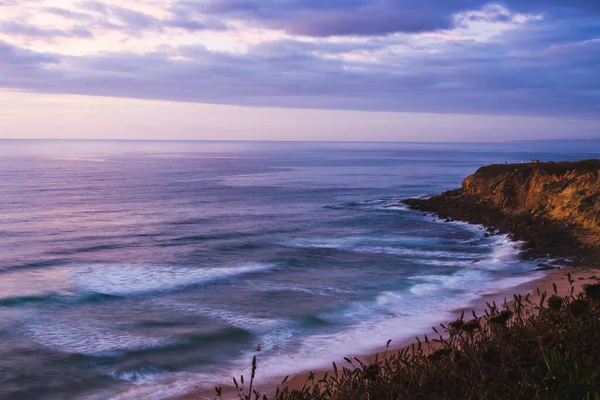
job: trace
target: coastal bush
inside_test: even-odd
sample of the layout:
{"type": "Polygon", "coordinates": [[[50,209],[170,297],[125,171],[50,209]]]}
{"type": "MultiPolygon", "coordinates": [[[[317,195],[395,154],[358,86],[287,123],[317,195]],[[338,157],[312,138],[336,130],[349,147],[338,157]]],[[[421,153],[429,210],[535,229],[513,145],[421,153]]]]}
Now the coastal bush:
{"type": "MultiPolygon", "coordinates": [[[[570,275],[571,292],[563,298],[554,293],[549,297],[538,291],[539,300],[534,302],[527,296],[514,296],[514,301],[498,307],[495,303],[489,304],[484,316],[473,314],[471,319],[466,320],[464,314],[459,319],[434,330],[437,338],[420,340],[411,346],[396,352],[387,351],[371,363],[365,363],[358,359],[346,359],[346,365],[340,369],[334,362],[331,373],[319,379],[312,372],[301,389],[286,388],[287,377],[272,395],[264,395],[252,388],[257,370],[257,361],[254,357],[249,385],[234,380],[240,400],[367,400],[392,399],[600,399],[600,284],[587,285],[581,293],[575,295],[570,275]]],[[[221,389],[217,387],[217,397],[221,398],[221,389]]]]}

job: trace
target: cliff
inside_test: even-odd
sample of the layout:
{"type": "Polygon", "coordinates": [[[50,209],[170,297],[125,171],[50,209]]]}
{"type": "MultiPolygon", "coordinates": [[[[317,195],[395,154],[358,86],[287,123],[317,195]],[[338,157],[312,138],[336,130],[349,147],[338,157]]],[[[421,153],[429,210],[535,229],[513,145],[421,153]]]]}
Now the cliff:
{"type": "Polygon", "coordinates": [[[548,254],[562,256],[588,257],[599,252],[600,248],[600,160],[586,160],[577,162],[543,163],[500,165],[493,165],[480,168],[477,172],[464,180],[461,189],[450,191],[426,200],[414,199],[405,201],[413,208],[437,213],[442,217],[486,225],[491,229],[496,229],[511,234],[514,238],[528,242],[529,253],[532,257],[548,254]]]}

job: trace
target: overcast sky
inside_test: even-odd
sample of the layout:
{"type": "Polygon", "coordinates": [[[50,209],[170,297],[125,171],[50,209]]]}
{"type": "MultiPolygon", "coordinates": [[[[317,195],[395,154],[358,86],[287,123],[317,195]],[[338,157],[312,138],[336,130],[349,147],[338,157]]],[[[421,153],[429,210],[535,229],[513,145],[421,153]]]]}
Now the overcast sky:
{"type": "Polygon", "coordinates": [[[478,0],[247,0],[0,0],[0,137],[61,138],[325,140],[496,141],[519,139],[600,137],[600,0],[509,0],[495,3],[478,0]]]}

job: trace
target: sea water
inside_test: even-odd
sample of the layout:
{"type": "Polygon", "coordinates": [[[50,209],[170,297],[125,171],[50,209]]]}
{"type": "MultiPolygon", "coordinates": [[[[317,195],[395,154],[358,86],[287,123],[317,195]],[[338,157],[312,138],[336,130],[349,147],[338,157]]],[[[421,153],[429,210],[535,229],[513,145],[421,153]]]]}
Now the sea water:
{"type": "Polygon", "coordinates": [[[532,142],[493,144],[207,142],[13,141],[0,141],[0,399],[160,399],[229,382],[231,376],[246,372],[260,343],[258,377],[265,379],[330,365],[334,359],[379,350],[390,339],[399,342],[423,333],[484,294],[508,289],[541,277],[534,260],[519,259],[520,245],[503,236],[485,237],[483,228],[462,223],[448,223],[406,208],[399,200],[433,195],[460,186],[462,179],[482,165],[535,159],[560,161],[596,157],[600,148],[599,141],[532,142]]]}

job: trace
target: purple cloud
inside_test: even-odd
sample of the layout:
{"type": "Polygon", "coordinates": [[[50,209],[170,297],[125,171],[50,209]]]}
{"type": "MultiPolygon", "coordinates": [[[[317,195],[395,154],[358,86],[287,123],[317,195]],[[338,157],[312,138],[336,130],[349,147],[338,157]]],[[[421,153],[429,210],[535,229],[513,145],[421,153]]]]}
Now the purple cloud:
{"type": "MultiPolygon", "coordinates": [[[[385,36],[389,32],[435,31],[448,25],[452,13],[479,2],[467,0],[436,6],[430,1],[378,1],[354,0],[345,2],[290,0],[278,2],[270,8],[259,2],[239,0],[235,2],[214,1],[210,3],[179,2],[171,9],[173,18],[162,21],[143,13],[97,2],[85,2],[87,13],[71,15],[60,8],[53,10],[75,20],[90,17],[94,22],[118,19],[122,25],[109,27],[129,32],[159,31],[173,25],[189,30],[210,29],[211,24],[225,28],[224,17],[244,18],[264,25],[315,36],[342,34],[362,35],[362,41],[284,40],[263,42],[249,47],[243,54],[212,51],[203,46],[158,45],[159,51],[143,54],[112,52],[77,57],[44,54],[22,49],[0,42],[0,87],[40,92],[80,94],[242,105],[451,113],[574,116],[596,118],[600,115],[600,21],[596,16],[597,6],[581,2],[539,1],[530,0],[519,3],[521,11],[544,10],[544,19],[503,33],[497,39],[484,43],[469,40],[439,41],[435,51],[422,51],[418,37],[409,35],[397,37],[385,36]],[[411,10],[415,17],[406,21],[393,16],[406,15],[411,10]],[[390,45],[404,48],[401,54],[390,51],[390,45]],[[361,58],[362,54],[376,55],[375,60],[361,58]],[[558,13],[559,6],[571,11],[558,13]]],[[[500,13],[491,17],[501,21],[510,17],[500,13]]]]}
{"type": "MultiPolygon", "coordinates": [[[[431,0],[273,0],[269,1],[253,0],[212,0],[205,2],[198,2],[190,0],[179,0],[171,8],[179,13],[217,16],[223,18],[231,18],[243,20],[275,29],[281,29],[289,33],[318,37],[349,35],[367,36],[372,35],[381,35],[400,32],[409,33],[430,32],[453,27],[453,15],[459,12],[480,8],[491,2],[483,0],[449,0],[445,1],[431,0]]],[[[506,0],[497,2],[517,11],[528,12],[556,13],[560,15],[566,13],[600,13],[600,2],[585,0],[506,0]]],[[[499,14],[498,19],[508,18],[499,14]]]]}
{"type": "Polygon", "coordinates": [[[14,46],[0,40],[0,65],[10,73],[14,68],[26,67],[29,68],[38,68],[42,66],[59,62],[59,58],[55,55],[36,52],[14,46]]]}
{"type": "Polygon", "coordinates": [[[93,36],[92,32],[88,29],[81,27],[75,27],[63,30],[59,29],[53,29],[41,28],[34,25],[11,21],[0,21],[0,32],[13,35],[29,37],[30,38],[44,38],[48,39],[59,38],[92,38],[93,36]]]}

